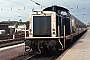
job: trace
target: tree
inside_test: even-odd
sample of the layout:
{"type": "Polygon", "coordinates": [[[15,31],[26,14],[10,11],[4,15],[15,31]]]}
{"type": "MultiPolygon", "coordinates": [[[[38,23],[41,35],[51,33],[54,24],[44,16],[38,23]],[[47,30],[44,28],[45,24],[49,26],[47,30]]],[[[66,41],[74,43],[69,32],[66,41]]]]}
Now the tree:
{"type": "Polygon", "coordinates": [[[18,28],[18,22],[15,23],[15,28],[18,28]]]}

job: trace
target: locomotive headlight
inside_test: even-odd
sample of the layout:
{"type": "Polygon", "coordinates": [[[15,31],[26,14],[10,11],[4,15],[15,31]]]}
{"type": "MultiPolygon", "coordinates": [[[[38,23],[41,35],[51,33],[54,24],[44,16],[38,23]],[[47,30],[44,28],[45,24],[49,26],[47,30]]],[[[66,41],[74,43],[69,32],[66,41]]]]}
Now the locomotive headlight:
{"type": "Polygon", "coordinates": [[[55,29],[52,30],[55,31],[55,29]]]}
{"type": "Polygon", "coordinates": [[[30,35],[32,35],[32,29],[30,29],[29,32],[30,35]]]}
{"type": "Polygon", "coordinates": [[[31,32],[32,32],[32,29],[28,30],[31,32]]]}
{"type": "Polygon", "coordinates": [[[55,34],[55,32],[52,33],[55,34]]]}
{"type": "Polygon", "coordinates": [[[56,31],[53,27],[52,31],[54,32],[51,33],[55,34],[55,30],[56,31]]]}

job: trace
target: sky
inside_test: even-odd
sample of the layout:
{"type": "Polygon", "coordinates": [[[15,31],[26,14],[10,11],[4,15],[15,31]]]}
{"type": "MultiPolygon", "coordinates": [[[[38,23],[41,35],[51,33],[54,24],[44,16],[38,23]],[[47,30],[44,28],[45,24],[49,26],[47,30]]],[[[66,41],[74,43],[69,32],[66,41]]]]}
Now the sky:
{"type": "Polygon", "coordinates": [[[16,21],[20,21],[18,20],[22,19],[22,21],[29,21],[29,15],[32,11],[32,9],[41,11],[42,10],[47,7],[54,5],[55,5],[67,8],[70,12],[70,13],[76,17],[81,21],[85,23],[85,24],[90,23],[89,16],[90,18],[90,0],[1,0],[0,3],[0,21],[9,21],[7,20],[16,21]],[[41,5],[39,5],[35,4],[35,2],[39,4],[41,5]]]}

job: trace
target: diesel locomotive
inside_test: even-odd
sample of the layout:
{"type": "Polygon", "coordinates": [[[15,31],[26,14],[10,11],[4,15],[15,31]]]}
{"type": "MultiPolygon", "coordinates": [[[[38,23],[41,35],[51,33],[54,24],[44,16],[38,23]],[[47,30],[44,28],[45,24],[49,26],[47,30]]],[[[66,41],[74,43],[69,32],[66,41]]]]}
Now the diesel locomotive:
{"type": "Polygon", "coordinates": [[[29,27],[29,37],[26,37],[25,44],[25,51],[32,51],[38,54],[42,54],[41,53],[49,51],[50,52],[55,52],[63,50],[65,50],[66,46],[70,44],[74,39],[75,38],[85,32],[87,29],[85,24],[79,20],[74,16],[70,14],[69,10],[63,7],[58,6],[54,5],[56,6],[51,6],[44,9],[42,10],[44,11],[34,11],[34,12],[30,14],[29,27]]]}

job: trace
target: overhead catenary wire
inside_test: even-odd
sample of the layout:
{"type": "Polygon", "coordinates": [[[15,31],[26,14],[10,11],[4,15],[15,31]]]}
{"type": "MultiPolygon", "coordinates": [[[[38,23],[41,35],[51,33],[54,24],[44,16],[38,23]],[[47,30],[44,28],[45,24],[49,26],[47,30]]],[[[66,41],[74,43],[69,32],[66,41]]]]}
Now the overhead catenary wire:
{"type": "MultiPolygon", "coordinates": [[[[18,5],[19,7],[19,5],[22,6],[25,11],[23,12],[25,13],[27,8],[34,9],[29,6],[27,6],[23,4],[13,0],[7,0],[7,1],[18,5]]],[[[70,9],[72,13],[74,13],[75,16],[77,16],[76,13],[75,14],[72,8],[71,10],[71,6],[67,4],[64,0],[61,1],[63,1],[65,5],[67,5],[69,9],[70,9]]],[[[38,4],[36,0],[29,0],[40,6],[45,7],[44,5],[39,2],[38,1],[38,4]]],[[[9,11],[12,10],[10,11],[14,12],[13,9],[14,11],[13,7],[14,9],[13,4],[10,9],[10,10],[8,9],[9,11]]],[[[76,6],[74,8],[76,7],[77,10],[77,6],[74,5],[76,4],[72,2],[74,1],[70,0],[71,1],[73,6],[76,6]]],[[[23,11],[19,8],[21,10],[16,11],[16,13],[23,14],[22,12],[20,13],[18,12],[23,11]]],[[[53,1],[51,0],[47,0],[50,2],[49,5],[50,3],[53,4],[53,1]]],[[[2,6],[0,10],[2,10],[3,12],[4,8],[2,6]]],[[[78,12],[80,8],[78,8],[77,12],[78,12]]],[[[4,2],[4,4],[5,4],[5,3],[4,2]]],[[[83,7],[83,9],[84,9],[84,8],[83,7]]],[[[8,14],[7,13],[7,15],[8,15],[8,14]]]]}
{"type": "MultiPolygon", "coordinates": [[[[21,6],[24,6],[24,10],[27,9],[25,7],[27,7],[31,9],[34,9],[29,7],[31,6],[29,6],[23,5],[19,3],[9,0],[6,1],[8,1],[21,6]]],[[[45,6],[32,0],[29,1],[31,1],[40,6],[42,7],[40,8],[44,7],[45,7],[45,6]]]]}
{"type": "MultiPolygon", "coordinates": [[[[13,10],[13,11],[10,12],[14,12],[19,14],[23,14],[25,13],[18,12],[13,10]]],[[[1,9],[4,10],[10,11],[11,10],[5,9],[1,9]]]]}
{"type": "Polygon", "coordinates": [[[35,3],[37,5],[42,6],[40,7],[45,7],[45,6],[41,4],[34,1],[35,0],[29,0],[35,3]]]}
{"type": "MultiPolygon", "coordinates": [[[[1,12],[0,13],[2,13],[3,15],[1,15],[2,16],[4,15],[4,18],[6,17],[6,18],[13,18],[12,15],[11,16],[8,16],[8,14],[3,14],[4,11],[16,12],[15,13],[22,14],[22,15],[18,15],[17,18],[26,18],[26,16],[22,16],[22,15],[25,15],[26,13],[22,13],[22,12],[20,12],[20,10],[17,11],[14,10],[14,11],[12,5],[6,5],[5,4],[0,2],[0,4],[2,4],[3,6],[9,7],[10,9],[6,9],[1,7],[1,12]],[[10,6],[11,6],[11,7],[10,6]],[[6,16],[7,16],[7,17],[6,16]]],[[[25,9],[25,6],[24,9],[25,9]]],[[[3,17],[2,17],[3,18],[3,17]]],[[[15,18],[15,17],[14,18],[15,18]]]]}
{"type": "MultiPolygon", "coordinates": [[[[76,16],[78,17],[79,15],[79,6],[75,4],[74,4],[72,0],[69,1],[71,2],[74,7],[75,5],[75,9],[76,8],[78,13],[77,14],[76,16]]],[[[85,9],[84,6],[83,9],[85,9]]],[[[80,17],[82,15],[81,13],[80,17]]],[[[72,7],[71,9],[73,9],[72,7]]]]}
{"type": "MultiPolygon", "coordinates": [[[[7,15],[5,14],[4,13],[4,17],[2,16],[1,18],[10,18],[10,19],[13,18],[12,16],[8,16],[8,13],[7,15]]],[[[18,18],[25,18],[27,17],[23,16],[19,15],[21,16],[16,16],[18,18]]],[[[6,9],[2,9],[4,10],[9,11],[11,10],[6,9]]],[[[10,11],[13,12],[18,13],[17,11],[10,11]]],[[[19,14],[21,14],[20,12],[19,14]]],[[[15,15],[14,17],[15,18],[15,15]]]]}
{"type": "Polygon", "coordinates": [[[27,6],[16,2],[10,0],[6,0],[13,3],[24,7],[24,8],[27,7],[30,9],[33,9],[29,7],[31,6],[27,6]]]}
{"type": "MultiPolygon", "coordinates": [[[[12,5],[5,5],[5,4],[0,2],[0,4],[1,4],[6,7],[9,7],[10,8],[9,12],[11,10],[13,12],[22,13],[20,14],[24,14],[28,11],[25,12],[26,7],[24,7],[24,11],[25,13],[20,12],[16,12],[21,10],[22,10],[21,7],[16,9],[13,9],[12,5]],[[16,11],[16,10],[17,10],[18,11],[16,11]]],[[[6,10],[8,10],[1,7],[1,11],[6,10]]]]}
{"type": "Polygon", "coordinates": [[[71,1],[73,0],[70,0],[74,7],[75,6],[76,8],[76,5],[71,1]]]}
{"type": "Polygon", "coordinates": [[[48,0],[52,5],[53,3],[53,2],[49,0],[48,0]]]}
{"type": "Polygon", "coordinates": [[[68,4],[63,0],[62,0],[67,7],[72,11],[74,15],[78,17],[71,9],[69,6],[70,5],[66,5],[68,4]]]}
{"type": "Polygon", "coordinates": [[[65,2],[63,3],[69,7],[67,8],[70,8],[64,0],[61,1],[65,2]]]}
{"type": "MultiPolygon", "coordinates": [[[[29,0],[31,1],[37,5],[41,7],[41,11],[43,6],[44,8],[45,6],[33,0],[29,0]]],[[[33,8],[32,10],[34,10],[33,8]]]]}

